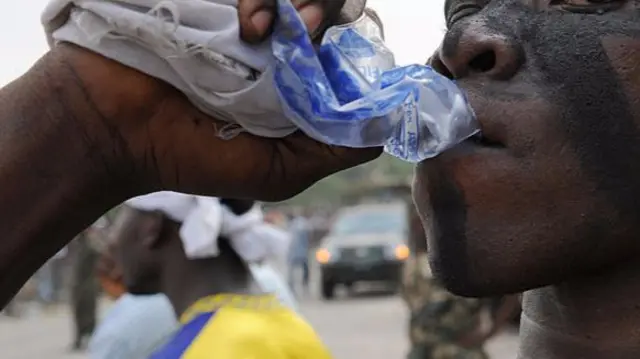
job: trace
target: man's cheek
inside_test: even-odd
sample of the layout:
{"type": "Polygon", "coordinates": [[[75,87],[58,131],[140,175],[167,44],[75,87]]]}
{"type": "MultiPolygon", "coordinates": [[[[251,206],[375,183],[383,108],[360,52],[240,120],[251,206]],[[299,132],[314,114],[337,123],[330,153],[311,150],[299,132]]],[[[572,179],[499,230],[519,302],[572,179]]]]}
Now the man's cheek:
{"type": "Polygon", "coordinates": [[[640,123],[640,38],[621,36],[608,36],[602,39],[602,45],[608,57],[612,67],[615,71],[619,82],[623,88],[628,102],[635,117],[636,123],[640,123]]]}

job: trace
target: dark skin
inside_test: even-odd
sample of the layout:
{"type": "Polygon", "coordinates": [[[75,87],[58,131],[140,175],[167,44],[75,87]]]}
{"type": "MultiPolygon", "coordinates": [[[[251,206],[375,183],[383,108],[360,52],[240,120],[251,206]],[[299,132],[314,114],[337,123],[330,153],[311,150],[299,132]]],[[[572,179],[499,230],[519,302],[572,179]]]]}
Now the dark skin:
{"type": "Polygon", "coordinates": [[[486,138],[468,141],[437,158],[418,165],[413,195],[427,230],[431,263],[435,272],[451,291],[465,296],[489,296],[524,291],[520,357],[524,359],[615,359],[640,358],[640,267],[638,263],[640,223],[640,170],[635,164],[640,157],[640,10],[638,1],[540,0],[449,0],[446,13],[450,28],[431,64],[452,78],[467,92],[486,138]]]}
{"type": "MultiPolygon", "coordinates": [[[[504,328],[508,321],[518,308],[520,304],[516,295],[510,295],[503,298],[493,314],[491,326],[488,329],[481,325],[473,331],[458,341],[459,345],[470,348],[475,348],[481,345],[494,335],[504,328]]],[[[412,202],[408,207],[409,219],[409,239],[408,243],[411,251],[415,255],[423,255],[428,253],[427,242],[424,240],[426,235],[418,214],[412,202]]]]}
{"type": "MultiPolygon", "coordinates": [[[[116,257],[122,268],[123,280],[128,292],[137,295],[145,295],[163,293],[169,298],[178,317],[191,305],[203,297],[223,293],[232,293],[241,294],[260,293],[246,265],[229,246],[225,238],[219,238],[220,255],[214,258],[194,260],[186,258],[179,233],[180,224],[173,221],[160,212],[144,212],[126,206],[118,215],[115,229],[112,234],[117,245],[116,257]]],[[[252,201],[232,200],[222,202],[236,214],[240,215],[247,212],[253,205],[252,201]]]]}
{"type": "MultiPolygon", "coordinates": [[[[207,195],[266,200],[280,200],[293,196],[329,174],[372,160],[381,154],[381,149],[349,149],[326,146],[297,133],[282,139],[263,139],[245,133],[229,141],[221,140],[216,133],[222,124],[195,109],[183,95],[167,84],[72,45],[62,44],[53,49],[23,76],[0,90],[0,231],[4,236],[0,251],[0,306],[5,304],[37,269],[79,232],[107,210],[133,196],[160,190],[170,190],[207,195]]],[[[294,0],[312,33],[320,33],[326,25],[359,17],[365,5],[360,0],[330,0],[294,0]]],[[[244,41],[259,42],[270,33],[271,23],[263,14],[274,9],[272,0],[239,0],[239,15],[244,41]]]]}

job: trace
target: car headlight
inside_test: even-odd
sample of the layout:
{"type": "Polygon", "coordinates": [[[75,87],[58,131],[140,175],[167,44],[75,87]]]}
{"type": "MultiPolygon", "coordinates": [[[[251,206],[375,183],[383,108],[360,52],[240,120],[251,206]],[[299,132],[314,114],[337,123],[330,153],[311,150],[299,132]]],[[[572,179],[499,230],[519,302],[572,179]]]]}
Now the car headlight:
{"type": "Polygon", "coordinates": [[[317,262],[321,264],[326,264],[335,261],[338,256],[338,255],[337,251],[333,251],[326,248],[321,248],[316,251],[315,257],[317,262]]]}
{"type": "Polygon", "coordinates": [[[386,247],[385,249],[385,253],[388,259],[392,259],[402,261],[406,260],[409,257],[410,253],[408,246],[401,244],[399,245],[386,247]]]}

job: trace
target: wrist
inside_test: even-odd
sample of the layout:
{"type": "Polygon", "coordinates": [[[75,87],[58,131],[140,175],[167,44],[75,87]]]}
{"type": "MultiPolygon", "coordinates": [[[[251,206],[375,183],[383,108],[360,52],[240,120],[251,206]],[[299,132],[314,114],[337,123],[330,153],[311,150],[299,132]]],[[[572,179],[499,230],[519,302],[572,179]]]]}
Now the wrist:
{"type": "Polygon", "coordinates": [[[128,119],[136,115],[129,113],[128,91],[122,89],[128,85],[120,83],[118,71],[111,71],[113,66],[111,61],[89,51],[70,44],[62,44],[53,49],[56,66],[54,70],[61,84],[61,99],[66,107],[67,115],[62,118],[54,119],[80,142],[78,148],[73,151],[77,154],[81,154],[82,160],[88,171],[79,176],[79,180],[89,185],[89,195],[96,194],[95,189],[105,190],[107,195],[122,200],[151,189],[144,185],[149,182],[144,174],[140,172],[136,166],[129,139],[124,135],[118,120],[123,117],[128,119]]]}

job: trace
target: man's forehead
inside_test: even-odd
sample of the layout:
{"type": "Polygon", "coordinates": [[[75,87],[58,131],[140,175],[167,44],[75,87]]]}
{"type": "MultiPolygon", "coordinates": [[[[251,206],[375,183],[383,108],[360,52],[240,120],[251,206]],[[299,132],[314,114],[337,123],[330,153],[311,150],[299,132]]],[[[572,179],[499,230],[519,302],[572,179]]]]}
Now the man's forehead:
{"type": "Polygon", "coordinates": [[[563,6],[572,7],[581,7],[585,10],[577,13],[598,13],[596,8],[591,8],[595,11],[589,11],[590,5],[601,6],[604,11],[601,11],[600,14],[613,9],[628,9],[637,8],[640,0],[445,0],[444,10],[447,15],[451,11],[474,7],[483,7],[489,5],[500,5],[513,4],[526,5],[522,9],[526,8],[542,10],[553,7],[563,8],[563,6]]]}

